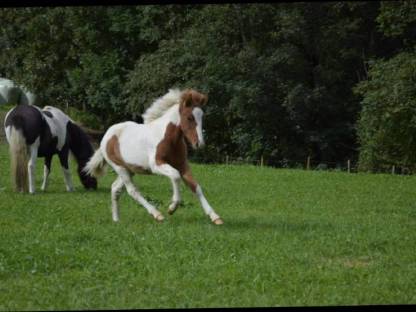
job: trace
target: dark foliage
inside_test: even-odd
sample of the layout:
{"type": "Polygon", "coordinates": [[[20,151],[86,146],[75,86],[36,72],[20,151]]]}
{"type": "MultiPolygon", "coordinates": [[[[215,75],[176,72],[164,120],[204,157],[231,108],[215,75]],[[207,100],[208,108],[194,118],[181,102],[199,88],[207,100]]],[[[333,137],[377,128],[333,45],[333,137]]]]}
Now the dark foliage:
{"type": "MultiPolygon", "coordinates": [[[[389,106],[405,105],[402,99],[414,101],[409,80],[413,74],[404,72],[414,56],[416,10],[412,1],[392,2],[345,2],[252,4],[171,5],[33,8],[0,8],[1,31],[0,36],[0,75],[18,81],[43,97],[45,103],[88,112],[99,116],[102,129],[113,123],[126,119],[141,120],[140,116],[153,100],[174,87],[193,87],[209,94],[205,123],[207,146],[202,153],[193,153],[193,157],[207,162],[221,160],[225,154],[246,159],[258,159],[263,155],[272,166],[302,161],[309,155],[316,161],[333,162],[357,159],[359,150],[364,155],[383,153],[369,161],[367,156],[359,158],[368,170],[375,161],[414,163],[413,157],[403,159],[411,143],[394,140],[401,151],[394,158],[386,156],[393,147],[381,149],[369,148],[375,139],[382,140],[374,127],[383,128],[385,122],[374,114],[391,93],[392,79],[403,86],[395,89],[399,96],[389,106]]],[[[393,121],[405,122],[407,110],[393,121]]],[[[414,139],[410,128],[404,135],[414,139]]],[[[397,131],[387,127],[385,131],[397,131]]]]}

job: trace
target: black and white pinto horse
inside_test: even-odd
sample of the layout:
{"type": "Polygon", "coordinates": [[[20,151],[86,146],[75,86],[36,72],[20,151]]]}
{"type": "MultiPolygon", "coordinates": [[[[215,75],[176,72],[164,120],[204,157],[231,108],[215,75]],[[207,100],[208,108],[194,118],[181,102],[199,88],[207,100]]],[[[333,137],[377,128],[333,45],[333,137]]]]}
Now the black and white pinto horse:
{"type": "Polygon", "coordinates": [[[86,189],[92,188],[97,189],[97,180],[84,172],[84,166],[93,154],[94,150],[85,132],[58,108],[50,106],[46,106],[42,109],[33,105],[18,105],[9,111],[6,115],[4,126],[7,140],[9,144],[11,160],[11,171],[15,186],[16,191],[35,193],[35,166],[37,157],[45,157],[43,182],[41,189],[45,192],[48,182],[48,178],[51,168],[51,161],[54,154],[58,154],[63,173],[67,191],[72,191],[74,190],[68,162],[71,151],[78,164],[78,173],[81,181],[86,189]]]}

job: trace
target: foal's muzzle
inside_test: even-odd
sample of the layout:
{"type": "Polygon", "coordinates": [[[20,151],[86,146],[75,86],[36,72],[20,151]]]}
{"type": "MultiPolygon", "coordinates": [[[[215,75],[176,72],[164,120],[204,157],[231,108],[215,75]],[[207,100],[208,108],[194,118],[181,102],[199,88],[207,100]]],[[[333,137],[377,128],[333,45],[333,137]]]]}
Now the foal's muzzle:
{"type": "Polygon", "coordinates": [[[205,145],[204,141],[200,141],[196,142],[196,144],[194,145],[194,149],[201,148],[205,146],[205,145]]]}

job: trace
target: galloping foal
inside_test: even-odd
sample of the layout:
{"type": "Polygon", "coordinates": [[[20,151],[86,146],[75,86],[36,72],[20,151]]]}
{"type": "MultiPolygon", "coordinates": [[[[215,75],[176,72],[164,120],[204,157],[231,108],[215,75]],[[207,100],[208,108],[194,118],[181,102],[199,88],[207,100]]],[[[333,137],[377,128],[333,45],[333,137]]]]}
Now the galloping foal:
{"type": "Polygon", "coordinates": [[[172,201],[168,209],[168,214],[173,214],[180,203],[179,183],[182,178],[185,183],[198,197],[204,211],[210,218],[213,223],[219,225],[224,223],[215,212],[206,199],[200,186],[192,176],[187,159],[187,148],[185,138],[195,148],[203,146],[204,142],[202,128],[202,120],[203,114],[202,107],[207,101],[207,96],[191,89],[181,91],[177,89],[171,89],[168,93],[156,100],[143,114],[144,124],[140,124],[130,121],[119,123],[110,127],[105,134],[98,149],[84,168],[88,174],[97,177],[103,175],[106,162],[110,165],[118,175],[117,179],[113,182],[111,194],[112,206],[112,217],[114,221],[119,221],[118,200],[124,185],[129,195],[145,207],[148,212],[158,221],[162,221],[165,217],[141,195],[132,182],[132,174],[137,173],[146,173],[150,172],[167,176],[172,181],[173,191],[172,201]]]}

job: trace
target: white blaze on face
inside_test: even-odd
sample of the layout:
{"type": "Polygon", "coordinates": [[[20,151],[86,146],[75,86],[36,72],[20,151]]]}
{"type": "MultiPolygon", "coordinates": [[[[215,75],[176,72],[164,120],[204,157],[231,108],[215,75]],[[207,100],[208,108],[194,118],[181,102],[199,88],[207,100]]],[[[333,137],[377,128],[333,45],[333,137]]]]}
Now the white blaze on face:
{"type": "Polygon", "coordinates": [[[197,126],[196,124],[196,128],[198,139],[199,145],[200,147],[204,145],[204,140],[202,130],[202,122],[203,112],[201,108],[197,107],[195,108],[194,108],[192,112],[193,113],[197,126]]]}

